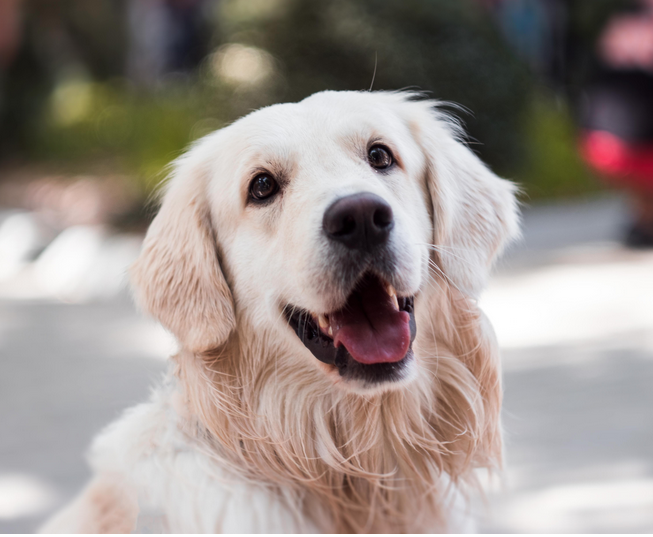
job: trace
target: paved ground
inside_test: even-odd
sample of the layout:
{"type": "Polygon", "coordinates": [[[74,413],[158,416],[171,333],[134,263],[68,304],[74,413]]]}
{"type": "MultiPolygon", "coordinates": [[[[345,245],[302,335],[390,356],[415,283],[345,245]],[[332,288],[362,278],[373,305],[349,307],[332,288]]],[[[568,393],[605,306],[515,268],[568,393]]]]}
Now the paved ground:
{"type": "Polygon", "coordinates": [[[653,252],[631,252],[620,247],[617,240],[624,225],[625,207],[617,200],[606,200],[587,204],[545,207],[526,212],[524,243],[508,255],[483,298],[482,305],[494,323],[503,351],[505,389],[504,426],[506,433],[507,468],[503,484],[491,498],[491,509],[482,527],[487,531],[514,532],[653,532],[653,252]]]}
{"type": "MultiPolygon", "coordinates": [[[[489,512],[478,509],[484,531],[529,532],[564,531],[626,532],[653,531],[653,273],[653,252],[628,252],[616,243],[625,210],[618,199],[584,203],[527,209],[524,242],[512,251],[497,273],[481,302],[497,328],[505,363],[505,417],[507,468],[502,485],[491,495],[489,512]]],[[[28,268],[0,287],[0,440],[0,532],[31,532],[48,513],[69,498],[89,477],[81,456],[96,431],[119,414],[121,409],[145,398],[149,387],[161,373],[173,344],[156,326],[136,315],[123,292],[109,298],[93,292],[91,283],[76,287],[83,271],[59,277],[58,284],[36,283],[28,268]]],[[[109,245],[126,260],[133,254],[133,239],[109,245]]],[[[45,275],[57,270],[57,256],[52,253],[45,275]]],[[[86,260],[77,264],[92,271],[93,261],[86,260]]],[[[63,245],[63,259],[70,259],[63,245]]]]}

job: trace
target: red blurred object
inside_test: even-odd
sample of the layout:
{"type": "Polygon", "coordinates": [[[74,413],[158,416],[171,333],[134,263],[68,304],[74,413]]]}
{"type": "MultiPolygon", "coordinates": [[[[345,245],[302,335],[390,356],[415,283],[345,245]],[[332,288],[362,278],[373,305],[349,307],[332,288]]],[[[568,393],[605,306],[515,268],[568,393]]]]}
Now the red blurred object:
{"type": "Polygon", "coordinates": [[[597,131],[586,131],[581,137],[580,146],[581,154],[588,164],[605,176],[606,180],[616,186],[634,188],[638,190],[647,190],[653,192],[653,142],[635,144],[629,143],[609,132],[597,131]]]}

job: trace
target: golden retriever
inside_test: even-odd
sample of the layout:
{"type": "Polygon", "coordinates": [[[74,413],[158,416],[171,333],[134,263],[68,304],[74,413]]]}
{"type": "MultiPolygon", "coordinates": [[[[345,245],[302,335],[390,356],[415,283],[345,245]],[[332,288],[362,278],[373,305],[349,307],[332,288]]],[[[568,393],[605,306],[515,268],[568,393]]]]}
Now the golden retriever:
{"type": "Polygon", "coordinates": [[[176,162],[159,211],[147,234],[142,252],[131,271],[137,302],[177,337],[180,346],[167,381],[155,390],[149,402],[129,410],[95,440],[90,457],[95,477],[81,495],[43,528],[45,532],[117,532],[143,529],[176,532],[425,532],[470,530],[466,494],[475,483],[475,468],[500,466],[502,450],[499,413],[502,399],[499,356],[492,330],[476,303],[494,259],[519,230],[514,185],[492,174],[462,142],[460,128],[433,103],[402,92],[321,92],[302,101],[263,108],[200,140],[176,162]]]}

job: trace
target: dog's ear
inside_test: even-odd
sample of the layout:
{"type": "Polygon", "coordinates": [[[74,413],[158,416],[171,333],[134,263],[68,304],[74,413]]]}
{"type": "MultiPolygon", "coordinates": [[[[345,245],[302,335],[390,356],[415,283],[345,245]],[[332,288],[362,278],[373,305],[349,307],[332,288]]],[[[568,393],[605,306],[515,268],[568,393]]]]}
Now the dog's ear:
{"type": "Polygon", "coordinates": [[[198,163],[192,151],[176,162],[174,171],[166,189],[160,210],[148,230],[141,253],[131,269],[131,276],[137,302],[146,311],[156,318],[177,337],[183,347],[194,352],[199,352],[214,348],[224,343],[235,326],[235,319],[232,295],[219,265],[218,250],[206,193],[207,170],[202,163],[198,163]]]}
{"type": "Polygon", "coordinates": [[[485,285],[492,263],[508,243],[519,236],[519,220],[515,194],[517,189],[514,184],[498,177],[488,169],[472,151],[461,142],[459,129],[453,121],[427,101],[409,102],[411,113],[410,127],[426,157],[426,190],[430,199],[434,232],[433,237],[436,261],[448,279],[469,297],[476,298],[485,285]]]}

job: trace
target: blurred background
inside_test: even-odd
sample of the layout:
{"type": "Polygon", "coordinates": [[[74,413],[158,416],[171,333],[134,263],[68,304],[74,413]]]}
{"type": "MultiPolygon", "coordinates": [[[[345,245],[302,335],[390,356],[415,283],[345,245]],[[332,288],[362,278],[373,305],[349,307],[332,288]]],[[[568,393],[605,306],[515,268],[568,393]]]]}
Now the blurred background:
{"type": "Polygon", "coordinates": [[[125,270],[138,253],[144,231],[157,209],[152,199],[170,161],[196,139],[263,105],[300,99],[319,90],[415,89],[448,102],[469,130],[468,143],[497,173],[521,183],[525,236],[500,265],[481,303],[497,329],[505,366],[506,471],[501,482],[494,482],[488,506],[477,506],[481,530],[491,532],[653,532],[653,162],[653,1],[613,0],[207,0],[0,0],[0,431],[0,532],[31,532],[51,512],[71,498],[89,476],[82,456],[94,434],[127,406],[142,401],[163,372],[176,344],[157,324],[135,313],[126,286],[125,270]]]}

